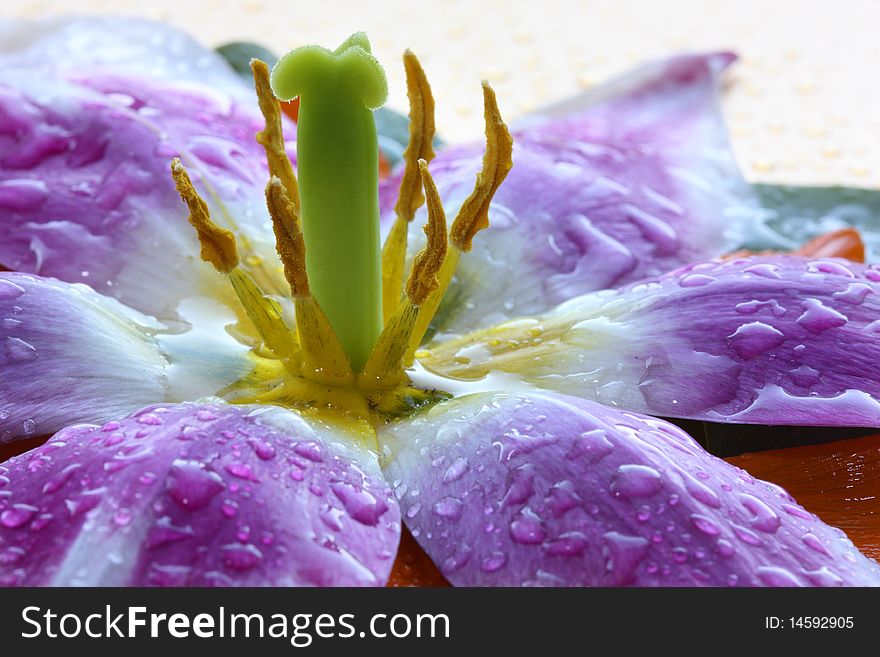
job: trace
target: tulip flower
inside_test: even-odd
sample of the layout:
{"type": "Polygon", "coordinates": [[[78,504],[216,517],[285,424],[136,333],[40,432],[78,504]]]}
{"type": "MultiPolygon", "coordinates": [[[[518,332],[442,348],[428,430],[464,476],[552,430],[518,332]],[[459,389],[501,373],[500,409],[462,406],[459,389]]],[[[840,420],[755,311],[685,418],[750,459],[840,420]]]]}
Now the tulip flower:
{"type": "Polygon", "coordinates": [[[460,585],[638,586],[880,586],[880,567],[781,488],[708,453],[667,418],[835,427],[880,426],[880,380],[874,370],[880,322],[880,268],[832,257],[760,254],[717,260],[759,229],[760,200],[736,171],[717,110],[717,85],[730,54],[686,55],[659,62],[508,130],[496,94],[484,83],[486,143],[433,152],[433,96],[415,55],[404,55],[411,106],[411,137],[399,174],[377,187],[377,139],[369,112],[384,100],[384,74],[361,33],[332,51],[311,46],[285,55],[273,70],[252,62],[258,97],[218,57],[166,26],[123,19],[71,19],[7,27],[13,46],[0,55],[0,264],[0,442],[52,435],[43,445],[0,463],[0,583],[7,585],[386,585],[404,526],[449,583],[460,585]],[[297,127],[281,115],[279,99],[300,98],[297,127]]]}

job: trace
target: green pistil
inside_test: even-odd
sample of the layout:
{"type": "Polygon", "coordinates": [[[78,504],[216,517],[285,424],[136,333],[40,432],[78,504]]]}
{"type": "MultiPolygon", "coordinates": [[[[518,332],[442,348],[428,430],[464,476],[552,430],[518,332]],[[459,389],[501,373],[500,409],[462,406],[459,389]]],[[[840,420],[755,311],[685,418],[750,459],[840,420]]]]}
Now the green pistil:
{"type": "Polygon", "coordinates": [[[366,34],[356,33],[333,52],[317,46],[297,48],[281,58],[271,73],[272,90],[282,100],[301,97],[297,130],[297,163],[303,232],[306,248],[306,267],[312,293],[326,314],[356,372],[362,369],[382,329],[381,271],[378,187],[378,144],[372,110],[382,105],[388,95],[384,70],[371,54],[366,34]]]}

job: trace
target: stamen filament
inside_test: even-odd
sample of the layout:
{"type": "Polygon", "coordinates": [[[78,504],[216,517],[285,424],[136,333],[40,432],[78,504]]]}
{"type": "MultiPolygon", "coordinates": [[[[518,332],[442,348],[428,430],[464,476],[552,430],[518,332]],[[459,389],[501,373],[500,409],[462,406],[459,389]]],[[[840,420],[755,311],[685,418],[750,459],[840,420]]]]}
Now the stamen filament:
{"type": "Polygon", "coordinates": [[[437,275],[446,261],[448,239],[445,215],[436,186],[428,170],[427,163],[423,158],[418,163],[427,201],[428,221],[424,228],[427,238],[426,246],[415,257],[406,286],[406,297],[398,306],[383,330],[359,380],[363,388],[384,387],[404,380],[403,361],[422,310],[421,306],[439,286],[437,275]]]}
{"type": "Polygon", "coordinates": [[[300,107],[297,131],[298,170],[307,268],[312,294],[323,309],[345,350],[355,371],[361,370],[382,329],[381,270],[378,189],[378,143],[372,109],[381,105],[387,96],[387,87],[383,70],[371,53],[367,37],[358,32],[333,52],[314,46],[299,48],[282,57],[271,73],[271,84],[276,95],[284,101],[300,95],[300,107]]]}
{"type": "Polygon", "coordinates": [[[285,276],[289,282],[295,305],[295,314],[301,349],[302,375],[325,384],[342,385],[353,381],[353,375],[347,355],[321,307],[311,294],[306,270],[305,245],[302,233],[296,221],[294,207],[280,179],[273,175],[266,188],[267,206],[271,217],[276,238],[276,248],[283,264],[285,276]]]}
{"type": "Polygon", "coordinates": [[[473,192],[463,203],[450,230],[449,240],[453,248],[449,249],[437,276],[438,285],[423,304],[403,362],[408,366],[412,364],[415,352],[422,340],[451,282],[461,255],[471,250],[474,236],[489,225],[488,212],[492,198],[512,167],[512,138],[498,108],[495,93],[485,81],[483,86],[486,147],[481,170],[477,176],[473,192]]]}
{"type": "Polygon", "coordinates": [[[417,58],[409,49],[404,55],[408,95],[410,107],[409,142],[403,155],[405,166],[395,210],[395,221],[385,243],[382,254],[383,294],[383,311],[387,322],[394,312],[401,300],[406,255],[408,226],[424,201],[419,173],[419,160],[429,162],[434,158],[433,143],[435,130],[434,101],[426,76],[417,58]]]}

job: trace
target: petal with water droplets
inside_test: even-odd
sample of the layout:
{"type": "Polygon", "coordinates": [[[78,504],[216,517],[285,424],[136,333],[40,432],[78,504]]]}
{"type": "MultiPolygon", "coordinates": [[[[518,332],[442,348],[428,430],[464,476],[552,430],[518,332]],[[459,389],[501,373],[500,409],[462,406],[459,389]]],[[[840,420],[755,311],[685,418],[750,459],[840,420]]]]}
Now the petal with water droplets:
{"type": "Polygon", "coordinates": [[[588,401],[551,393],[479,393],[439,404],[429,410],[380,430],[379,437],[388,455],[385,472],[397,492],[407,527],[450,581],[457,585],[542,585],[643,586],[880,585],[880,566],[860,554],[843,534],[809,514],[778,486],[756,479],[708,453],[681,430],[662,420],[611,409],[588,401]],[[444,471],[458,459],[466,459],[470,467],[457,478],[447,479],[444,471]],[[599,434],[609,447],[600,453],[582,449],[582,441],[594,444],[599,434]],[[450,499],[457,500],[469,512],[449,515],[450,499]]]}
{"type": "Polygon", "coordinates": [[[420,353],[421,364],[443,375],[476,381],[495,370],[516,374],[529,384],[587,398],[616,407],[663,416],[738,423],[880,427],[880,377],[870,365],[880,360],[880,269],[833,258],[815,259],[791,256],[756,256],[719,262],[698,263],[612,292],[600,292],[574,299],[546,314],[517,320],[451,340],[439,341],[420,353]]]}
{"type": "MultiPolygon", "coordinates": [[[[178,300],[205,291],[215,293],[219,278],[198,257],[198,245],[169,173],[169,162],[177,155],[186,164],[218,223],[239,232],[243,266],[259,268],[269,294],[285,290],[263,201],[263,187],[268,177],[264,153],[253,137],[263,126],[252,92],[233,77],[229,83],[239,94],[191,81],[201,69],[197,63],[173,77],[171,66],[132,74],[130,63],[139,59],[150,64],[169,56],[166,46],[187,53],[195,48],[184,35],[142,21],[111,21],[121,32],[101,38],[99,27],[107,22],[82,19],[69,23],[48,24],[41,38],[58,50],[79,49],[92,42],[94,48],[83,67],[60,64],[36,72],[32,49],[0,53],[0,209],[5,217],[0,228],[0,266],[87,284],[144,312],[171,316],[178,300]],[[116,47],[130,35],[146,35],[153,29],[157,38],[131,42],[130,48],[116,47]]],[[[205,49],[200,57],[217,58],[205,49]]],[[[213,63],[227,74],[226,64],[213,63]]]]}
{"type": "Polygon", "coordinates": [[[7,494],[0,498],[0,583],[11,585],[53,585],[210,586],[383,585],[388,578],[400,536],[399,508],[372,452],[358,446],[350,433],[334,430],[279,408],[191,404],[154,406],[103,426],[83,425],[66,428],[42,446],[0,464],[7,494]],[[322,445],[324,453],[319,461],[301,460],[294,448],[303,441],[322,445]]]}
{"type": "MultiPolygon", "coordinates": [[[[742,179],[733,160],[718,107],[717,92],[722,71],[733,59],[732,54],[679,56],[646,66],[594,91],[580,102],[557,108],[514,131],[513,168],[495,196],[490,210],[490,228],[475,238],[473,251],[461,260],[456,279],[434,323],[443,331],[458,331],[496,323],[510,317],[541,312],[578,295],[635,281],[703,258],[716,256],[741,243],[734,218],[754,205],[750,188],[742,179]]],[[[446,149],[430,165],[450,217],[470,190],[482,158],[483,144],[446,149]]],[[[422,246],[423,215],[410,224],[411,256],[422,246]]],[[[400,178],[394,178],[384,185],[382,198],[388,219],[400,178]]]]}

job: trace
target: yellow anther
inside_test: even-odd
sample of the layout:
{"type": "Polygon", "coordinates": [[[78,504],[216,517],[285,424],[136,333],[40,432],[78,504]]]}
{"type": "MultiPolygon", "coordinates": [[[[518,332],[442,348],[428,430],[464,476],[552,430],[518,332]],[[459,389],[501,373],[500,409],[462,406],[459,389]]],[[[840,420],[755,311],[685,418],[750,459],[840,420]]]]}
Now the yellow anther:
{"type": "Polygon", "coordinates": [[[233,233],[215,224],[211,219],[207,205],[195,189],[185,168],[178,158],[173,158],[171,165],[171,171],[178,193],[186,204],[190,213],[188,219],[191,225],[195,228],[201,247],[201,257],[204,261],[209,262],[221,273],[229,273],[238,265],[239,259],[235,237],[233,233]]]}
{"type": "Polygon", "coordinates": [[[431,161],[434,157],[433,142],[435,131],[434,100],[426,77],[417,57],[408,49],[404,55],[408,97],[410,105],[409,142],[403,156],[405,166],[395,210],[396,216],[395,221],[385,243],[382,254],[383,302],[383,312],[387,324],[401,301],[406,256],[408,227],[416,212],[424,201],[419,171],[419,160],[431,161]]]}
{"type": "Polygon", "coordinates": [[[451,228],[450,239],[454,246],[465,253],[471,250],[474,235],[489,225],[488,212],[492,198],[512,167],[512,138],[499,112],[494,92],[485,81],[483,85],[485,127],[487,143],[481,170],[477,177],[473,192],[463,203],[451,228]]]}
{"type": "Polygon", "coordinates": [[[276,240],[276,249],[282,262],[285,276],[290,286],[293,298],[305,298],[311,295],[306,271],[305,244],[302,231],[297,221],[294,207],[281,180],[273,174],[266,188],[266,197],[267,205],[273,224],[273,228],[276,240]]]}
{"type": "Polygon", "coordinates": [[[406,221],[411,221],[424,200],[419,172],[420,160],[430,161],[434,158],[433,142],[435,130],[434,101],[426,76],[417,58],[411,51],[407,50],[404,55],[408,97],[410,106],[409,119],[409,142],[403,156],[405,168],[395,209],[396,215],[406,221]]]}
{"type": "Polygon", "coordinates": [[[418,162],[427,200],[428,222],[424,228],[427,239],[424,249],[415,257],[406,287],[406,295],[416,307],[422,305],[431,293],[439,287],[437,276],[446,258],[448,242],[445,213],[435,184],[428,170],[427,162],[423,159],[418,162]]]}
{"type": "Polygon", "coordinates": [[[282,128],[281,113],[278,100],[272,92],[270,85],[269,69],[265,62],[258,59],[252,59],[250,64],[254,79],[259,106],[265,121],[265,127],[263,131],[257,133],[256,140],[265,148],[270,174],[280,179],[287,192],[295,212],[295,220],[299,224],[300,206],[298,184],[290,160],[286,151],[282,128]]]}

